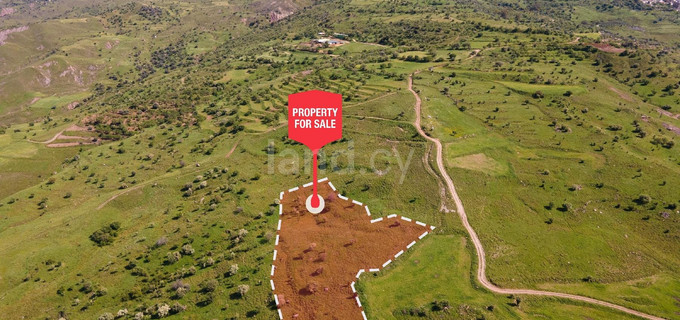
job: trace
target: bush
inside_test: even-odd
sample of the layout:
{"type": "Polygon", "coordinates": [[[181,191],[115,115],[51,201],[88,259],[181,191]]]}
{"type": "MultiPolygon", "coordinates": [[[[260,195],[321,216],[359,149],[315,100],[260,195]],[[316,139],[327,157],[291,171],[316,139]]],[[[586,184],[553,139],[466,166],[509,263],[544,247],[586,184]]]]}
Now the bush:
{"type": "Polygon", "coordinates": [[[98,320],[114,320],[115,318],[113,314],[109,313],[105,313],[100,316],[99,316],[98,320]]]}
{"type": "Polygon", "coordinates": [[[249,286],[245,284],[242,284],[238,286],[238,291],[241,297],[245,297],[250,288],[249,286]]]}
{"type": "Polygon", "coordinates": [[[670,149],[674,146],[674,141],[667,139],[669,138],[663,137],[656,137],[656,136],[652,139],[651,143],[654,145],[661,145],[663,148],[670,149]]]}
{"type": "Polygon", "coordinates": [[[166,260],[167,264],[173,264],[180,260],[182,256],[180,252],[175,251],[173,252],[169,252],[166,257],[166,260]]]}
{"type": "Polygon", "coordinates": [[[106,226],[105,226],[91,234],[89,238],[99,246],[104,246],[113,243],[114,238],[118,236],[118,231],[120,228],[120,222],[114,222],[106,226]]]}
{"type": "Polygon", "coordinates": [[[166,304],[163,304],[158,306],[157,316],[160,318],[162,318],[168,316],[170,313],[170,306],[166,304]]]}
{"type": "Polygon", "coordinates": [[[168,240],[167,237],[163,236],[156,241],[155,246],[155,247],[159,247],[164,245],[167,244],[168,240]]]}
{"type": "Polygon", "coordinates": [[[218,282],[216,279],[211,279],[200,282],[202,283],[198,286],[201,288],[201,292],[207,293],[215,291],[219,283],[218,282]]]}
{"type": "Polygon", "coordinates": [[[187,245],[182,246],[181,250],[181,254],[184,255],[193,255],[195,251],[191,245],[189,244],[185,244],[187,245]]]}
{"type": "Polygon", "coordinates": [[[228,272],[229,276],[231,276],[235,275],[238,271],[239,267],[238,268],[238,264],[235,264],[231,265],[228,272]]]}
{"type": "Polygon", "coordinates": [[[450,305],[448,301],[446,300],[435,300],[433,303],[432,307],[432,311],[444,311],[449,309],[450,307],[450,305]]]}
{"type": "Polygon", "coordinates": [[[651,202],[651,198],[650,196],[645,194],[641,194],[636,200],[635,198],[635,202],[640,205],[644,205],[649,203],[651,202]]]}

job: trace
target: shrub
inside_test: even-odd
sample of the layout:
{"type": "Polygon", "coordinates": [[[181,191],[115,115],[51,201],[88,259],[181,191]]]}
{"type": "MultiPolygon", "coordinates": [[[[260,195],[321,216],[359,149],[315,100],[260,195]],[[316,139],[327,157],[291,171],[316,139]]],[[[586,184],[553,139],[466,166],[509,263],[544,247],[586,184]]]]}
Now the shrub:
{"type": "Polygon", "coordinates": [[[235,264],[231,265],[228,272],[229,276],[231,276],[235,275],[238,271],[239,267],[238,268],[238,264],[235,264]]]}
{"type": "Polygon", "coordinates": [[[114,320],[115,318],[113,314],[109,313],[105,313],[100,316],[99,316],[98,320],[114,320]]]}
{"type": "Polygon", "coordinates": [[[167,264],[173,264],[180,260],[181,258],[181,253],[176,251],[172,252],[169,252],[166,257],[167,264]]]}
{"type": "Polygon", "coordinates": [[[178,303],[179,302],[175,302],[171,308],[170,312],[173,314],[176,314],[181,312],[185,310],[186,310],[187,307],[178,303]]]}
{"type": "Polygon", "coordinates": [[[159,247],[164,245],[167,244],[168,240],[167,237],[163,236],[156,241],[155,246],[155,247],[159,247]]]}
{"type": "Polygon", "coordinates": [[[157,316],[160,318],[162,318],[168,316],[170,312],[170,306],[166,304],[163,304],[158,306],[157,316]]]}
{"type": "Polygon", "coordinates": [[[205,293],[214,292],[218,285],[219,284],[217,280],[215,279],[210,279],[202,282],[201,283],[199,286],[201,289],[201,291],[205,293]]]}
{"type": "Polygon", "coordinates": [[[674,141],[667,139],[669,138],[663,137],[656,137],[656,136],[652,139],[651,143],[654,145],[661,145],[663,148],[670,149],[675,145],[674,141]]]}
{"type": "Polygon", "coordinates": [[[242,284],[238,286],[238,291],[241,297],[245,297],[246,293],[248,292],[250,288],[249,286],[245,284],[242,284]]]}
{"type": "Polygon", "coordinates": [[[104,246],[113,243],[114,238],[118,236],[118,231],[120,228],[120,222],[114,222],[106,226],[105,226],[91,234],[89,238],[99,246],[104,246]]]}
{"type": "Polygon", "coordinates": [[[206,268],[210,266],[214,265],[215,262],[213,258],[211,257],[206,257],[202,259],[201,258],[200,265],[202,268],[206,268]]]}
{"type": "Polygon", "coordinates": [[[436,300],[433,302],[432,309],[434,311],[441,311],[448,310],[450,307],[450,305],[448,301],[446,300],[436,300]]]}
{"type": "Polygon", "coordinates": [[[193,255],[195,251],[191,245],[189,244],[185,244],[187,245],[182,246],[181,250],[181,254],[184,255],[193,255]]]}
{"type": "Polygon", "coordinates": [[[190,289],[190,285],[188,284],[183,282],[183,280],[179,279],[172,283],[171,287],[173,290],[182,289],[190,289]]]}
{"type": "Polygon", "coordinates": [[[118,318],[126,316],[128,314],[128,310],[126,309],[122,309],[118,311],[116,317],[118,317],[118,318]]]}
{"type": "Polygon", "coordinates": [[[635,202],[640,205],[644,205],[649,203],[651,202],[651,198],[650,196],[645,194],[641,194],[636,200],[635,198],[635,202]]]}

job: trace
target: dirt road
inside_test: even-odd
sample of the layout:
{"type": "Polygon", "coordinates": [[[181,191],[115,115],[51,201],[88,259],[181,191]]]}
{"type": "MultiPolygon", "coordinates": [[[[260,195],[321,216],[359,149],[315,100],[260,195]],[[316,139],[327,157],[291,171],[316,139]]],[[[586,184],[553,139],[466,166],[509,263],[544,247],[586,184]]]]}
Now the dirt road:
{"type": "Polygon", "coordinates": [[[436,163],[442,177],[456,206],[456,210],[475,247],[478,260],[477,278],[483,286],[494,293],[503,294],[530,295],[545,296],[575,300],[600,305],[614,309],[646,319],[663,320],[662,318],[651,315],[608,302],[584,296],[555,292],[527,289],[509,289],[501,288],[491,283],[486,276],[486,262],[484,249],[475,231],[470,225],[461,200],[456,191],[452,180],[446,170],[443,161],[443,147],[439,140],[429,136],[424,132],[421,126],[421,100],[419,96],[413,89],[413,74],[408,77],[408,89],[414,96],[416,100],[415,107],[416,118],[414,124],[419,134],[436,145],[436,163]]]}

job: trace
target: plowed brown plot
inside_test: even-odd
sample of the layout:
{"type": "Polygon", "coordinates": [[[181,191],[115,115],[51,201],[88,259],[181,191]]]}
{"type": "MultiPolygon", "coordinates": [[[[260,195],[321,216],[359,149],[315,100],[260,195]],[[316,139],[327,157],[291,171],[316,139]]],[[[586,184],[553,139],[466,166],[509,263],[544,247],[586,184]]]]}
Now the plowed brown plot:
{"type": "Polygon", "coordinates": [[[305,199],[313,192],[310,186],[282,194],[282,213],[277,238],[274,264],[272,272],[273,287],[280,313],[284,319],[363,319],[362,308],[353,287],[361,271],[377,271],[384,267],[432,230],[430,226],[394,215],[372,220],[369,212],[364,205],[344,199],[333,190],[329,182],[319,183],[319,194],[325,198],[325,209],[318,215],[310,214],[305,207],[305,199]]]}

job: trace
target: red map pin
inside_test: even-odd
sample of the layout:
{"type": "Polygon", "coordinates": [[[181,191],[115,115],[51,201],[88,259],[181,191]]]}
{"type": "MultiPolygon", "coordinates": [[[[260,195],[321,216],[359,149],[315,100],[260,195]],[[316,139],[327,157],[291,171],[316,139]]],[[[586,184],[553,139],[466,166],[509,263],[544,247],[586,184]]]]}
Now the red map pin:
{"type": "Polygon", "coordinates": [[[334,93],[315,90],[288,95],[288,130],[289,138],[305,145],[312,151],[313,157],[313,195],[307,199],[307,207],[310,212],[315,213],[319,213],[323,208],[323,199],[318,196],[317,189],[318,180],[317,175],[317,160],[318,150],[328,143],[342,138],[342,95],[334,93]]]}

